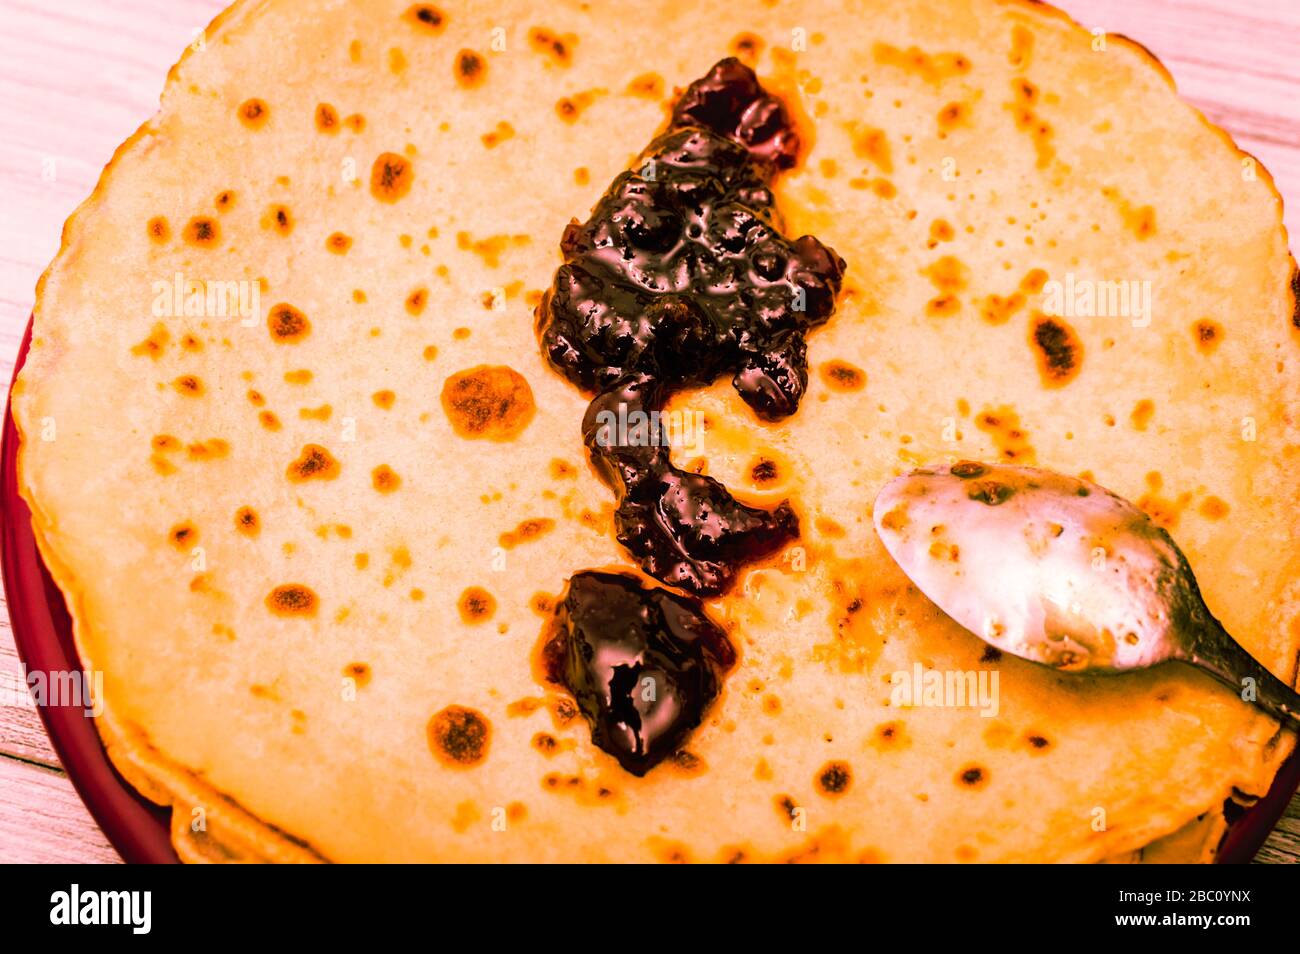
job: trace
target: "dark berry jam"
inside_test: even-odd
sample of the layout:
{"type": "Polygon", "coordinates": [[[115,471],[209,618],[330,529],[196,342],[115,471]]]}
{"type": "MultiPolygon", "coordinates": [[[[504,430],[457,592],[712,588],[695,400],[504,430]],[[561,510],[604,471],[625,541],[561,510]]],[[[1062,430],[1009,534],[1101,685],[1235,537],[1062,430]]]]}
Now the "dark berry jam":
{"type": "Polygon", "coordinates": [[[810,235],[791,240],[782,235],[770,185],[778,171],[794,165],[799,142],[785,107],[761,88],[753,72],[736,59],[725,59],[687,89],[675,107],[669,129],[650,144],[634,169],[620,175],[600,200],[586,223],[571,222],[560,241],[564,262],[538,309],[538,332],[548,361],[576,386],[596,394],[584,421],[584,439],[594,462],[618,494],[617,537],[652,577],[702,595],[724,591],[741,565],[775,551],[799,534],[798,518],[785,502],[770,512],[740,504],[718,481],[673,467],[665,440],[597,440],[601,412],[658,412],[675,390],[705,385],[726,373],[743,400],[764,420],[778,420],[795,412],[808,383],[805,333],[830,318],[846,263],[810,235]]]}
{"type": "Polygon", "coordinates": [[[706,616],[699,600],[663,589],[646,587],[631,574],[586,571],[575,574],[557,608],[555,632],[542,649],[547,678],[570,691],[591,727],[594,744],[617,759],[624,769],[640,777],[677,751],[720,691],[723,675],[735,664],[735,652],[724,631],[706,616]]]}

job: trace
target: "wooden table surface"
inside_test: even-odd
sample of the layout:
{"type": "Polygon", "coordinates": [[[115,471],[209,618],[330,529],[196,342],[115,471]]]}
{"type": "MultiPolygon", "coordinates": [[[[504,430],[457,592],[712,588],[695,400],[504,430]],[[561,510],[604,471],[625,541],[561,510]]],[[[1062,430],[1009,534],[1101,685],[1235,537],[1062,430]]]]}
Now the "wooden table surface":
{"type": "MultiPolygon", "coordinates": [[[[0,376],[7,380],[30,313],[36,279],[57,250],[62,222],[91,189],[115,147],[155,110],[166,72],[182,50],[225,4],[217,0],[0,0],[0,376]]],[[[1286,219],[1290,235],[1300,235],[1300,0],[1068,0],[1057,1],[1082,23],[1136,39],[1161,57],[1185,96],[1270,169],[1287,203],[1286,219]]],[[[66,778],[32,707],[0,706],[0,862],[114,862],[120,860],[88,814],[66,778]]],[[[1256,860],[1292,863],[1300,859],[1300,796],[1256,860]]],[[[6,612],[0,608],[0,690],[23,683],[6,612]]]]}

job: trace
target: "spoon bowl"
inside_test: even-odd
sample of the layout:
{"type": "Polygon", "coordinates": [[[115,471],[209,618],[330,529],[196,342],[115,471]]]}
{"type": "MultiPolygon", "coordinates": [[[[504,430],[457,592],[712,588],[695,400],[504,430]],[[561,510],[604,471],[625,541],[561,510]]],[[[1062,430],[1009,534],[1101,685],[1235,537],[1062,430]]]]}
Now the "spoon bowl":
{"type": "Polygon", "coordinates": [[[1093,482],[1037,468],[966,461],[924,468],[889,481],[877,496],[873,514],[876,530],[889,553],[921,591],[959,624],[1002,651],[1063,671],[1114,674],[1177,660],[1204,669],[1271,714],[1297,725],[1300,696],[1262,667],[1231,638],[1207,608],[1188,562],[1169,534],[1133,504],[1093,482]]]}

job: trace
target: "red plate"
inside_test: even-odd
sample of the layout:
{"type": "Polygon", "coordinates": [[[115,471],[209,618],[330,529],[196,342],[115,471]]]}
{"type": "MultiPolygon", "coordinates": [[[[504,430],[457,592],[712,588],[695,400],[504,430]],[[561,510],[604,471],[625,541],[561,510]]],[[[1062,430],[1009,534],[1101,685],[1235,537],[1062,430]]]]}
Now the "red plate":
{"type": "MultiPolygon", "coordinates": [[[[81,668],[64,599],[45,567],[35,543],[27,505],[18,494],[16,464],[18,445],[16,427],[6,406],[0,463],[2,528],[0,559],[14,639],[28,672],[72,672],[81,668]]],[[[52,744],[81,798],[114,847],[129,862],[162,863],[179,861],[168,837],[170,810],[158,807],[134,791],[111,765],[93,724],[81,707],[46,705],[38,709],[52,744]]],[[[1219,863],[1248,863],[1271,832],[1300,784],[1300,747],[1280,769],[1268,794],[1231,824],[1220,845],[1219,863]]],[[[14,374],[23,366],[30,342],[30,321],[17,358],[14,374]]]]}

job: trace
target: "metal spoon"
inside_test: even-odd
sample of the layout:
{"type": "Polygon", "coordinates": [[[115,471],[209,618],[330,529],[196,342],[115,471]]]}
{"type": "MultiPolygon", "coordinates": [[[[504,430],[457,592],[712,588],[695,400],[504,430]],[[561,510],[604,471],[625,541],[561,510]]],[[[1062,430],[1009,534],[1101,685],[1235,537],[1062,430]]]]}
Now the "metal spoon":
{"type": "Polygon", "coordinates": [[[1205,670],[1253,704],[1293,727],[1300,728],[1300,696],[1251,657],[1224,629],[1206,607],[1188,562],[1169,535],[1132,504],[1092,482],[1035,468],[964,462],[918,470],[887,482],[874,503],[874,525],[887,550],[918,588],[958,623],[1000,650],[1064,671],[1114,674],[1174,660],[1205,670]]]}

